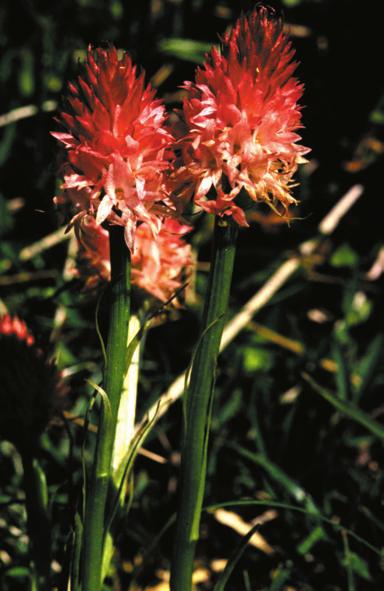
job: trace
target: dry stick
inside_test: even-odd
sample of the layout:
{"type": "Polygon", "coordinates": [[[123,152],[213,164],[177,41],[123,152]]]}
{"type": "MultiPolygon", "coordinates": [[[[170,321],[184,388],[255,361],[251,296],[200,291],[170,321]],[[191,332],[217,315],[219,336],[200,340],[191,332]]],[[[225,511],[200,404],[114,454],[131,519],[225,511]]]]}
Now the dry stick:
{"type": "MultiPolygon", "coordinates": [[[[71,234],[66,232],[66,227],[62,227],[34,243],[23,248],[19,253],[18,257],[20,262],[25,262],[31,259],[35,256],[71,238],[71,234]]],[[[7,259],[2,262],[2,272],[6,272],[11,268],[13,264],[12,260],[7,259]]]]}
{"type": "MultiPolygon", "coordinates": [[[[272,343],[297,355],[302,356],[307,352],[303,344],[299,341],[292,339],[281,334],[268,327],[252,321],[249,325],[250,329],[255,331],[259,336],[272,343]]],[[[331,373],[336,373],[338,369],[337,363],[333,360],[329,358],[323,358],[319,360],[319,366],[331,373]]]]}
{"type": "Polygon", "coordinates": [[[57,273],[56,270],[43,270],[32,272],[22,272],[11,275],[7,275],[0,278],[0,287],[5,286],[10,286],[18,284],[33,282],[48,279],[52,279],[57,277],[57,273]]]}
{"type": "Polygon", "coordinates": [[[20,252],[18,257],[20,261],[25,262],[31,259],[35,256],[71,238],[73,234],[66,232],[66,227],[60,227],[60,228],[44,237],[40,240],[34,243],[23,248],[20,252]]]}
{"type": "Polygon", "coordinates": [[[40,109],[44,112],[51,112],[57,109],[57,101],[51,100],[47,100],[42,103],[41,108],[35,105],[28,105],[16,108],[7,113],[0,115],[0,127],[15,123],[20,120],[31,117],[39,113],[40,109]]]}
{"type": "MultiPolygon", "coordinates": [[[[62,274],[64,281],[69,281],[72,277],[72,269],[73,269],[78,247],[76,238],[73,233],[70,237],[67,254],[62,274]]],[[[59,304],[56,310],[53,322],[53,327],[50,338],[51,342],[56,342],[60,339],[61,332],[67,318],[67,307],[63,304],[59,304]]]]}
{"type": "MultiPolygon", "coordinates": [[[[300,245],[298,254],[285,261],[253,297],[246,303],[242,309],[226,326],[223,333],[220,348],[221,352],[249,323],[253,317],[280,289],[300,266],[302,257],[311,255],[320,243],[322,236],[328,236],[332,234],[344,216],[361,196],[364,189],[362,185],[354,185],[339,201],[323,219],[318,227],[320,237],[307,241],[300,245]]],[[[186,376],[185,371],[177,378],[155,404],[153,404],[142,421],[136,425],[136,434],[149,421],[154,424],[165,414],[168,409],[184,393],[186,376]]]]}

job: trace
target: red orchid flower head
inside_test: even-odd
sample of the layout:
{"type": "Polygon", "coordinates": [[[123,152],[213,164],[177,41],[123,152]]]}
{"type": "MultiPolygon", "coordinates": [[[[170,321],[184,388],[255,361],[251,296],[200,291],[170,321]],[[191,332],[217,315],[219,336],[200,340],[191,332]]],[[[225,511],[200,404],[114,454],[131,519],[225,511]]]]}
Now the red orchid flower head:
{"type": "Polygon", "coordinates": [[[258,4],[253,11],[240,17],[231,31],[225,34],[219,48],[213,47],[203,66],[197,69],[194,83],[187,81],[184,85],[187,95],[184,101],[182,115],[186,131],[177,144],[181,152],[178,168],[172,177],[174,192],[185,200],[194,197],[195,203],[208,212],[221,216],[230,216],[240,225],[248,225],[243,206],[244,200],[249,203],[263,201],[274,207],[281,205],[284,209],[295,201],[291,194],[293,176],[299,163],[306,161],[303,157],[309,150],[298,143],[301,139],[297,132],[301,125],[301,110],[298,104],[304,89],[293,75],[297,65],[293,60],[294,51],[284,30],[282,21],[273,8],[258,4]]]}
{"type": "Polygon", "coordinates": [[[63,169],[64,182],[62,186],[64,192],[59,200],[68,200],[77,210],[76,219],[85,215],[93,215],[99,225],[103,223],[124,226],[127,245],[132,249],[137,223],[142,222],[147,223],[155,235],[160,228],[160,217],[167,214],[170,204],[164,181],[164,175],[170,165],[167,151],[173,140],[172,136],[165,126],[165,108],[161,101],[155,98],[155,90],[144,83],[144,72],[139,73],[128,54],[118,52],[113,46],[106,49],[90,47],[76,83],[69,83],[67,107],[59,116],[58,121],[64,131],[51,134],[64,145],[67,156],[63,169]]]}

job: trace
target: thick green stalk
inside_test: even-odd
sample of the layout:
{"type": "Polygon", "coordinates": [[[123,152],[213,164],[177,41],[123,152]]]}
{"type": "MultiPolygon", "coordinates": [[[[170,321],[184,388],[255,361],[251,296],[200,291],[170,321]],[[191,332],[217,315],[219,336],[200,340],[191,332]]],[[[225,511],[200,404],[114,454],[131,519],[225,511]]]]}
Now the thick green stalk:
{"type": "Polygon", "coordinates": [[[192,365],[190,381],[187,393],[186,405],[185,432],[182,453],[180,499],[171,572],[171,591],[191,591],[192,584],[193,563],[196,545],[199,535],[199,526],[205,487],[208,437],[217,359],[227,310],[234,262],[237,227],[233,222],[216,219],[208,292],[206,296],[203,320],[202,333],[192,365]]]}
{"type": "Polygon", "coordinates": [[[36,458],[27,449],[21,452],[24,474],[24,488],[26,496],[27,525],[30,542],[31,555],[35,568],[37,588],[41,591],[45,590],[49,591],[50,587],[49,579],[50,575],[51,549],[51,545],[50,522],[48,510],[48,496],[45,475],[40,466],[36,458]]]}
{"type": "Polygon", "coordinates": [[[106,505],[108,488],[112,473],[112,459],[119,405],[126,368],[127,338],[130,313],[130,254],[124,240],[123,227],[116,226],[110,228],[111,288],[110,314],[103,388],[107,394],[110,406],[110,420],[107,416],[105,405],[101,407],[98,436],[90,486],[87,489],[86,507],[84,531],[84,548],[82,566],[82,591],[98,591],[101,587],[102,554],[105,537],[105,527],[106,505]]]}

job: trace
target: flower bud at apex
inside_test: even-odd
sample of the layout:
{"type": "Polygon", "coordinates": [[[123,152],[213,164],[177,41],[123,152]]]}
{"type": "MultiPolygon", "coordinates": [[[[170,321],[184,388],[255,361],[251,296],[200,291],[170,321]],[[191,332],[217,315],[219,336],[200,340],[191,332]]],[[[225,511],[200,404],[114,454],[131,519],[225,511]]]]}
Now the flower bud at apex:
{"type": "Polygon", "coordinates": [[[48,357],[35,343],[35,339],[28,329],[25,323],[18,318],[6,315],[0,318],[0,438],[9,440],[20,449],[31,449],[36,445],[39,437],[47,425],[54,411],[60,407],[65,390],[58,371],[54,364],[48,357]]]}

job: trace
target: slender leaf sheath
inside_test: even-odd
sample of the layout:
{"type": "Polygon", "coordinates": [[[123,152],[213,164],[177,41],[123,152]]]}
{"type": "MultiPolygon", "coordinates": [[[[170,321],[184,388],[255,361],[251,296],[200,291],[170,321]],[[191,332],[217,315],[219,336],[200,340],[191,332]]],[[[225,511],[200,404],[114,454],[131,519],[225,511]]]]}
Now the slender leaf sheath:
{"type": "Polygon", "coordinates": [[[130,313],[130,254],[124,240],[123,227],[116,226],[110,228],[111,287],[110,315],[103,388],[108,396],[110,407],[110,421],[106,414],[105,405],[102,405],[95,456],[91,481],[87,491],[84,536],[84,548],[82,568],[82,591],[98,591],[101,586],[101,571],[103,546],[106,532],[104,530],[107,493],[112,470],[112,458],[119,405],[126,368],[127,337],[130,313]]]}
{"type": "Polygon", "coordinates": [[[192,365],[190,381],[187,393],[184,442],[182,452],[180,500],[171,573],[171,591],[190,591],[192,587],[193,562],[196,544],[199,534],[199,526],[205,486],[207,447],[216,365],[229,297],[234,262],[237,227],[233,222],[216,219],[208,292],[206,298],[203,319],[202,333],[192,365]]]}
{"type": "Polygon", "coordinates": [[[23,464],[24,476],[24,486],[26,497],[26,504],[28,533],[30,540],[31,556],[35,567],[38,589],[48,591],[50,587],[51,538],[50,520],[48,510],[48,495],[45,475],[38,462],[28,450],[23,450],[21,454],[23,464]]]}

